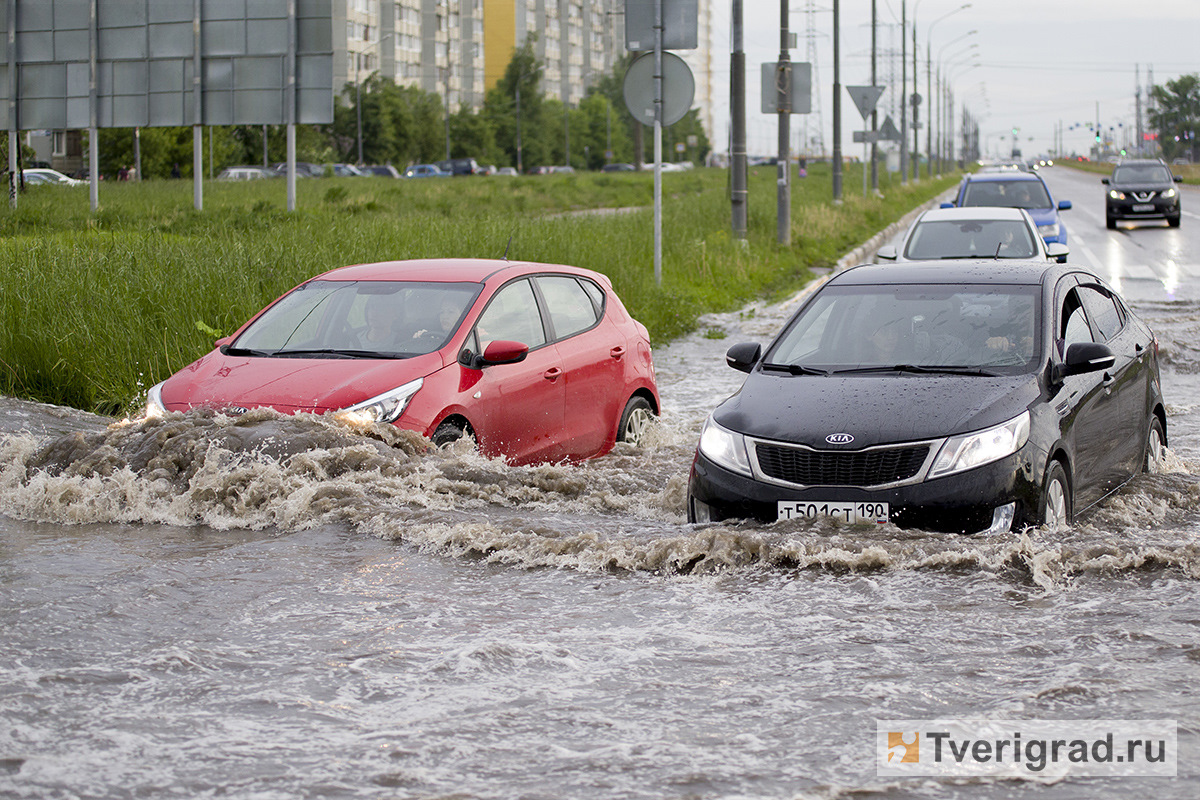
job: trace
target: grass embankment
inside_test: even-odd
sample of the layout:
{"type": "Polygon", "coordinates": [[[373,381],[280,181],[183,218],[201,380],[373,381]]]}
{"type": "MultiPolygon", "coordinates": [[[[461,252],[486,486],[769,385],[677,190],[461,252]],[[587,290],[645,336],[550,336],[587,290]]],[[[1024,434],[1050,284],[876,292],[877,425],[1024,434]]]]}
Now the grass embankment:
{"type": "Polygon", "coordinates": [[[607,274],[630,310],[660,343],[692,330],[700,313],[735,308],[755,298],[795,289],[811,277],[810,268],[831,265],[843,253],[956,181],[954,176],[900,186],[898,178],[880,177],[886,198],[861,198],[861,173],[851,166],[844,177],[845,204],[832,205],[829,165],[817,165],[793,187],[793,246],[777,246],[775,168],[751,170],[748,244],[733,240],[726,170],[663,174],[663,286],[654,285],[651,214],[560,216],[557,212],[606,207],[651,206],[652,174],[607,174],[435,180],[331,179],[297,181],[297,212],[287,214],[282,181],[206,185],[203,212],[193,210],[190,182],[103,184],[99,213],[89,213],[86,189],[35,187],[20,197],[19,209],[0,209],[0,309],[0,393],[115,415],[136,408],[147,388],[211,349],[214,336],[231,332],[261,307],[305,278],[345,264],[422,257],[500,257],[509,247],[509,258],[584,266],[607,274]]]}

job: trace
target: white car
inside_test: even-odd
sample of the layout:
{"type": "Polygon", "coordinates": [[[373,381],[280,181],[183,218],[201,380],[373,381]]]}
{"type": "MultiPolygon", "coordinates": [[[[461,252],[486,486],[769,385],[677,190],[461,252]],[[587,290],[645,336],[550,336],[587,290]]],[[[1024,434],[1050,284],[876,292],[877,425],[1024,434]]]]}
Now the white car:
{"type": "Polygon", "coordinates": [[[276,173],[261,167],[243,166],[226,168],[222,172],[218,174],[216,180],[221,181],[242,181],[266,179],[276,177],[276,173]]]}
{"type": "Polygon", "coordinates": [[[876,254],[877,261],[884,262],[953,259],[1010,259],[1066,262],[1069,248],[1061,243],[1046,244],[1031,216],[1024,208],[990,207],[959,207],[930,209],[922,213],[898,240],[880,248],[876,254]]]}
{"type": "Polygon", "coordinates": [[[78,186],[87,185],[87,181],[75,179],[53,169],[46,168],[23,169],[24,180],[27,185],[35,185],[44,184],[68,186],[78,186]]]}

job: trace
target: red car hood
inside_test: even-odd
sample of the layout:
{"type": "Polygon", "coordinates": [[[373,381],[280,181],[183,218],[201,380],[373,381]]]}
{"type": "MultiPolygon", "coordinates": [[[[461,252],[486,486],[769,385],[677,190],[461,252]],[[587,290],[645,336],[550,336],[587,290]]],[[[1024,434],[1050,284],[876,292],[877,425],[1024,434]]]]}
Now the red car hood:
{"type": "Polygon", "coordinates": [[[170,411],[184,411],[190,408],[269,407],[284,413],[312,412],[319,413],[348,407],[440,369],[444,365],[439,352],[403,359],[324,359],[227,356],[215,350],[174,375],[164,383],[161,392],[163,403],[170,411]]]}

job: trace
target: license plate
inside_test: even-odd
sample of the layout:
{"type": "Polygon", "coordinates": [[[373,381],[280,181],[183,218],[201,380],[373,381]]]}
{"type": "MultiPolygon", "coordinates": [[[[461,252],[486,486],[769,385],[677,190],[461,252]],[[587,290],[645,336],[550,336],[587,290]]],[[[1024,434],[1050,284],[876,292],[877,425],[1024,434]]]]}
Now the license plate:
{"type": "Polygon", "coordinates": [[[1155,210],[1155,206],[1152,204],[1136,204],[1132,206],[1132,212],[1149,212],[1155,210]]]}
{"type": "Polygon", "coordinates": [[[816,501],[778,501],[778,520],[834,518],[847,523],[868,522],[883,524],[889,521],[889,504],[885,502],[838,502],[816,501]]]}

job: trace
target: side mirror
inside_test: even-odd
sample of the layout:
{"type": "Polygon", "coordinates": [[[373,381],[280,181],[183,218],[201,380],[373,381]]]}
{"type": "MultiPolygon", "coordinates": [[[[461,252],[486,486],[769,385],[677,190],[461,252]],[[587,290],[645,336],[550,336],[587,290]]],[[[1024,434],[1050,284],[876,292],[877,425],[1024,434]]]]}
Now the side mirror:
{"type": "Polygon", "coordinates": [[[487,345],[482,355],[476,357],[474,365],[477,368],[496,365],[519,363],[525,359],[529,350],[528,346],[520,342],[503,340],[496,340],[487,345]]]}
{"type": "Polygon", "coordinates": [[[1110,183],[1110,179],[1106,177],[1102,178],[1101,179],[1101,183],[1105,185],[1109,185],[1110,183]]]}
{"type": "Polygon", "coordinates": [[[1177,183],[1182,183],[1183,179],[1182,175],[1174,175],[1173,177],[1173,181],[1177,183]]]}
{"type": "Polygon", "coordinates": [[[751,342],[736,344],[729,348],[726,355],[726,361],[729,366],[739,371],[749,373],[761,357],[762,349],[761,344],[751,342]]]}
{"type": "Polygon", "coordinates": [[[1115,354],[1106,344],[1089,342],[1071,344],[1067,349],[1064,362],[1057,370],[1059,378],[1110,369],[1115,363],[1115,354]]]}
{"type": "Polygon", "coordinates": [[[227,336],[217,339],[214,343],[214,347],[218,349],[222,348],[229,344],[232,340],[232,336],[227,336]]]}
{"type": "Polygon", "coordinates": [[[880,247],[876,254],[876,258],[880,260],[895,261],[898,256],[897,248],[891,244],[880,247]]]}
{"type": "Polygon", "coordinates": [[[1070,210],[1072,208],[1072,204],[1070,200],[1066,200],[1058,202],[1058,210],[1062,211],[1066,210],[1070,210]]]}
{"type": "Polygon", "coordinates": [[[1055,260],[1059,263],[1066,263],[1068,255],[1070,251],[1068,245],[1058,242],[1046,244],[1047,253],[1049,257],[1055,260]]]}
{"type": "Polygon", "coordinates": [[[951,208],[955,207],[954,203],[950,202],[942,202],[939,207],[942,208],[951,208]]]}

